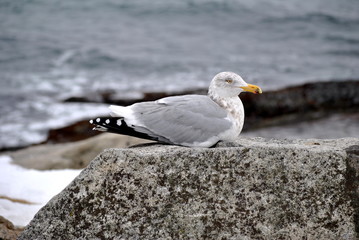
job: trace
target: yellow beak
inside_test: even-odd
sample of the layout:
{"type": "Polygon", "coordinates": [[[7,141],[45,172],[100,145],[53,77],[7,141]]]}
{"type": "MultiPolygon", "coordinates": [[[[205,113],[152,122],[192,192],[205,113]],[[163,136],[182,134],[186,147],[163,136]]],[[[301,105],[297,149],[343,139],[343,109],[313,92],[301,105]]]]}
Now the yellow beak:
{"type": "Polygon", "coordinates": [[[249,92],[256,94],[261,94],[262,92],[261,88],[258,86],[250,84],[248,84],[248,86],[243,87],[239,87],[242,88],[244,91],[249,92]]]}

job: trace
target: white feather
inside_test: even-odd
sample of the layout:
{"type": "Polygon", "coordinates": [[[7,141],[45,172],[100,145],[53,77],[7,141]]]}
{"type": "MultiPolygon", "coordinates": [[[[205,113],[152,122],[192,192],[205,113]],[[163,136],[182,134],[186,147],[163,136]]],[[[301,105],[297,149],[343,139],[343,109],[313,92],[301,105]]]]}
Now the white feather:
{"type": "Polygon", "coordinates": [[[130,108],[133,106],[129,106],[125,107],[121,106],[112,105],[108,108],[111,110],[110,115],[114,117],[123,117],[127,125],[136,126],[142,126],[142,125],[135,116],[132,109],[130,108]]]}

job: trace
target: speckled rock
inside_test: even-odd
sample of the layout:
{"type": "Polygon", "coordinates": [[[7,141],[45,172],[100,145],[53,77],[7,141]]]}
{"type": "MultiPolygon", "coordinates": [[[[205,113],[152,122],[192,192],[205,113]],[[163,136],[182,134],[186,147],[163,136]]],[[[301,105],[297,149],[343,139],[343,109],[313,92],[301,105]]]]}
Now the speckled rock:
{"type": "Polygon", "coordinates": [[[358,195],[357,172],[357,163],[359,139],[352,138],[333,140],[267,140],[259,138],[241,139],[234,143],[221,143],[215,148],[206,149],[200,148],[194,149],[176,146],[156,145],[152,144],[128,149],[110,149],[105,151],[92,161],[88,167],[65,189],[40,210],[18,239],[356,239],[358,231],[358,206],[353,197],[358,195]]]}

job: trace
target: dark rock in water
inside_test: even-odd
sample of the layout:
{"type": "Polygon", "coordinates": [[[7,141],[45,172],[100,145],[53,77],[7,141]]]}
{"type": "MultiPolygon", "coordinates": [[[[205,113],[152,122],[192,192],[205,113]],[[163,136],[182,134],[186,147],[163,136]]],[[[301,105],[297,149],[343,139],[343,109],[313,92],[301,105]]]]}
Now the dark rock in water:
{"type": "Polygon", "coordinates": [[[9,221],[3,217],[1,215],[0,217],[0,239],[3,240],[16,240],[19,235],[23,229],[17,228],[9,221]]]}
{"type": "Polygon", "coordinates": [[[259,138],[237,140],[236,144],[219,144],[217,148],[189,148],[174,146],[154,145],[125,149],[110,149],[100,155],[65,189],[40,210],[18,239],[356,239],[358,235],[358,206],[352,202],[358,188],[358,182],[351,179],[358,174],[357,170],[349,165],[358,157],[356,148],[359,144],[359,139],[351,138],[332,140],[267,140],[259,138]]]}
{"type": "MultiPolygon", "coordinates": [[[[295,113],[301,113],[311,111],[336,111],[346,109],[357,109],[359,105],[359,97],[357,93],[359,92],[359,80],[348,80],[346,81],[336,81],[309,83],[298,86],[290,87],[279,90],[271,91],[266,91],[259,95],[254,95],[250,93],[243,93],[240,95],[245,107],[247,116],[255,115],[264,118],[275,117],[295,113]]],[[[196,89],[177,92],[145,92],[141,98],[131,99],[124,99],[112,91],[107,91],[98,94],[102,97],[95,96],[91,98],[94,94],[84,97],[75,97],[64,101],[99,102],[126,106],[137,102],[146,101],[153,101],[164,97],[189,94],[207,94],[207,89],[196,89]]]]}
{"type": "Polygon", "coordinates": [[[161,98],[172,96],[191,94],[199,94],[203,95],[207,94],[208,90],[204,89],[195,89],[193,90],[187,90],[176,92],[144,92],[140,97],[128,98],[124,98],[120,95],[113,91],[112,90],[102,91],[98,93],[89,93],[84,96],[77,96],[68,98],[63,101],[65,102],[90,102],[105,103],[126,106],[133,104],[137,102],[148,101],[154,101],[161,98]]]}
{"type": "Polygon", "coordinates": [[[64,143],[69,142],[78,141],[92,137],[97,135],[101,133],[101,132],[96,131],[92,131],[93,125],[90,124],[88,120],[83,120],[62,128],[54,129],[50,130],[47,139],[44,143],[64,143]]]}
{"type": "Polygon", "coordinates": [[[103,103],[108,102],[110,98],[116,94],[114,90],[101,90],[103,91],[95,92],[87,92],[86,95],[80,96],[76,96],[70,97],[64,100],[64,102],[92,102],[103,103]]]}
{"type": "Polygon", "coordinates": [[[339,81],[337,82],[326,82],[310,83],[299,86],[291,87],[280,90],[265,92],[260,95],[255,95],[247,93],[241,94],[241,98],[245,107],[246,119],[245,129],[256,127],[260,127],[273,126],[295,121],[297,122],[320,118],[332,113],[336,112],[353,111],[358,112],[359,108],[359,81],[339,81]]]}

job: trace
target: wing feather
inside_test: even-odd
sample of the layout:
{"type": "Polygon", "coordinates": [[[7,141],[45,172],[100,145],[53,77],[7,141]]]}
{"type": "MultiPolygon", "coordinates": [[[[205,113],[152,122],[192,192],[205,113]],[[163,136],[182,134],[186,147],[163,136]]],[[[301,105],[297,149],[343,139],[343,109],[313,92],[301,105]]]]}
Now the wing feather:
{"type": "Polygon", "coordinates": [[[143,127],[147,129],[151,132],[157,135],[162,136],[176,144],[190,144],[196,142],[203,142],[226,131],[231,128],[232,124],[227,117],[227,112],[207,96],[195,95],[188,95],[184,96],[172,97],[164,98],[155,102],[143,102],[132,105],[131,109],[136,120],[143,127]]]}

